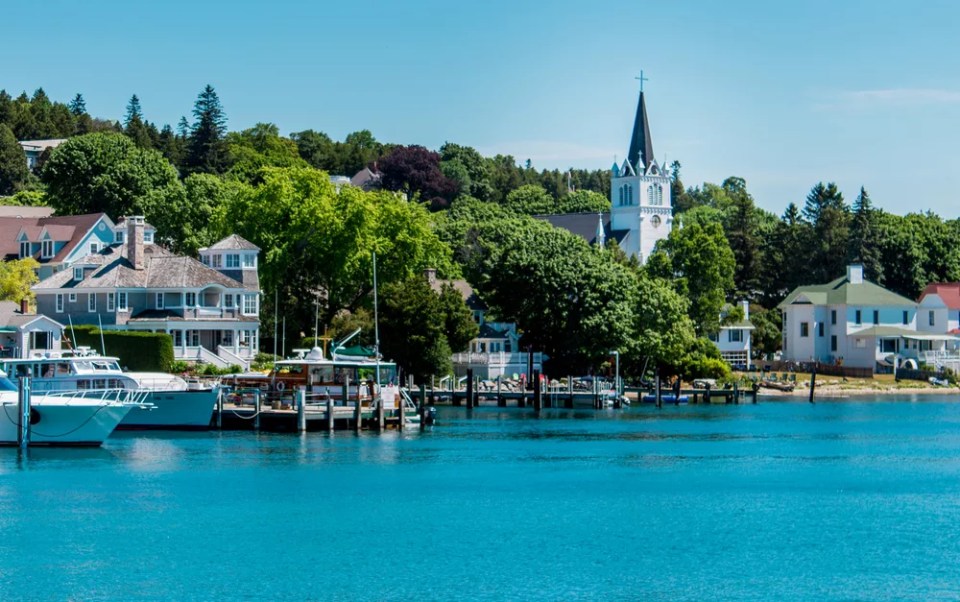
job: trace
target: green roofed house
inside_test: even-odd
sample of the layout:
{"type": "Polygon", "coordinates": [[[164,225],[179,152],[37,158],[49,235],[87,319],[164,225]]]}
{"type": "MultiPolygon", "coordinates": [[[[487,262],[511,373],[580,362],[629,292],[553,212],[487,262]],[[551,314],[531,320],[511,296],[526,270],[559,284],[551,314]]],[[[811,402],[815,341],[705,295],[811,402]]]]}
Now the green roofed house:
{"type": "Polygon", "coordinates": [[[914,368],[918,365],[918,349],[934,347],[941,348],[957,338],[952,335],[917,331],[917,303],[864,279],[862,265],[849,265],[846,275],[826,284],[801,286],[792,291],[778,306],[783,315],[782,346],[784,360],[802,362],[815,361],[876,370],[878,366],[892,366],[910,359],[914,368]]]}

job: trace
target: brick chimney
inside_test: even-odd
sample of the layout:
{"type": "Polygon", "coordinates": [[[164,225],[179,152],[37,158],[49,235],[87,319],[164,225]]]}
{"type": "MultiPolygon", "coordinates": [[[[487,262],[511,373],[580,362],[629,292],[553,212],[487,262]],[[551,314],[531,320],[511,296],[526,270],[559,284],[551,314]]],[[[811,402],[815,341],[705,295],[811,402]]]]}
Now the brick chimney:
{"type": "Polygon", "coordinates": [[[128,258],[134,269],[141,270],[145,268],[144,253],[144,216],[126,216],[127,228],[127,250],[128,258]]]}
{"type": "Polygon", "coordinates": [[[29,300],[25,298],[20,300],[20,313],[24,315],[29,314],[29,300]]]}

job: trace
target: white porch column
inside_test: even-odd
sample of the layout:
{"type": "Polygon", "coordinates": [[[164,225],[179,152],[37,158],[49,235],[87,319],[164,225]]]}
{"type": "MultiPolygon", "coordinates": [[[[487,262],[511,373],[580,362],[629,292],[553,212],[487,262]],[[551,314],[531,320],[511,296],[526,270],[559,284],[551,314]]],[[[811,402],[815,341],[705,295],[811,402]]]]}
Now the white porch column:
{"type": "Polygon", "coordinates": [[[235,355],[239,355],[239,332],[235,327],[232,332],[233,332],[233,339],[232,337],[233,345],[233,351],[235,355]]]}

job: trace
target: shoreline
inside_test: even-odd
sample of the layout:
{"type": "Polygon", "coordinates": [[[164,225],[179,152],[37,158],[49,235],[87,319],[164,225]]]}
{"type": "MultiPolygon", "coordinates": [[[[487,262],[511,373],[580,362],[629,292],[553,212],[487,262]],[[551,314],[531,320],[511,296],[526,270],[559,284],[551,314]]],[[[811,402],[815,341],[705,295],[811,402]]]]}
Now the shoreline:
{"type": "MultiPolygon", "coordinates": [[[[847,388],[832,385],[816,386],[815,397],[832,397],[892,396],[900,394],[911,395],[918,394],[941,395],[960,394],[960,387],[903,387],[847,388]]],[[[758,397],[781,398],[798,397],[807,398],[809,394],[809,387],[797,388],[791,392],[787,392],[761,388],[758,392],[758,397]]]]}

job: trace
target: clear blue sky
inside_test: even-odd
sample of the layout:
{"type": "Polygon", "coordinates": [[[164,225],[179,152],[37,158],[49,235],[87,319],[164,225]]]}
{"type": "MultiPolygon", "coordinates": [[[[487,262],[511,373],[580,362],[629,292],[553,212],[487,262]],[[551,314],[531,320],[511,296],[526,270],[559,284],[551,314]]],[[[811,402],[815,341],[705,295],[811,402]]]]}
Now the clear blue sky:
{"type": "Polygon", "coordinates": [[[719,182],[729,175],[743,176],[759,205],[780,214],[790,200],[799,203],[817,180],[836,181],[851,202],[864,184],[877,205],[895,213],[930,209],[948,218],[960,216],[956,190],[960,190],[960,52],[955,37],[960,28],[960,3],[941,1],[668,2],[418,2],[172,1],[160,3],[53,1],[43,2],[43,11],[27,2],[8,3],[3,10],[5,25],[0,51],[0,86],[15,94],[42,86],[52,98],[65,101],[81,91],[93,115],[119,119],[131,94],[139,94],[146,117],[162,126],[189,114],[198,92],[209,82],[217,89],[233,130],[274,121],[284,134],[313,127],[341,140],[350,131],[367,128],[381,141],[439,147],[445,140],[473,146],[485,154],[508,153],[542,168],[605,167],[626,153],[638,87],[634,77],[643,68],[655,150],[659,158],[682,160],[684,183],[719,182]]]}

